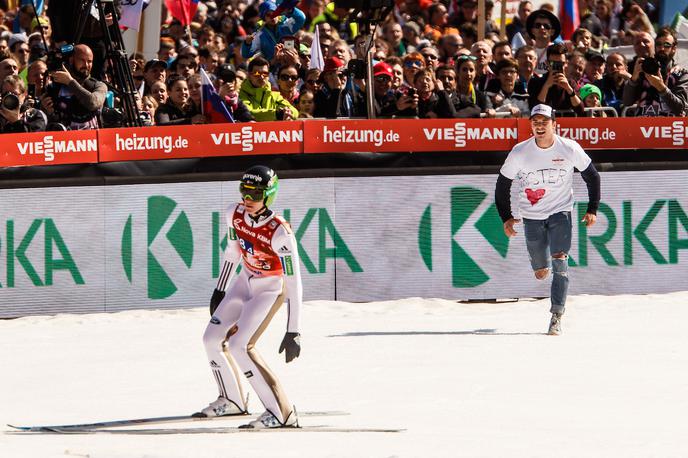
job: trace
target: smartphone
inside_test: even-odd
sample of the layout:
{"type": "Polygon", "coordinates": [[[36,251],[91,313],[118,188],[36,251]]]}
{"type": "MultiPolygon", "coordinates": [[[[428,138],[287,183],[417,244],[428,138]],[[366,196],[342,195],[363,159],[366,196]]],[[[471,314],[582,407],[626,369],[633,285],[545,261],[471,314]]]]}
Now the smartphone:
{"type": "Polygon", "coordinates": [[[550,67],[553,73],[563,73],[563,67],[564,63],[560,61],[554,61],[550,62],[550,67]]]}
{"type": "Polygon", "coordinates": [[[27,89],[27,95],[30,97],[34,99],[36,98],[36,88],[35,84],[28,84],[27,89]]]}
{"type": "Polygon", "coordinates": [[[298,51],[299,46],[299,42],[297,38],[293,36],[284,36],[281,41],[285,49],[297,49],[298,51]]]}
{"type": "Polygon", "coordinates": [[[409,88],[407,92],[407,96],[411,97],[415,96],[416,92],[416,89],[412,87],[410,88],[409,88]]]}

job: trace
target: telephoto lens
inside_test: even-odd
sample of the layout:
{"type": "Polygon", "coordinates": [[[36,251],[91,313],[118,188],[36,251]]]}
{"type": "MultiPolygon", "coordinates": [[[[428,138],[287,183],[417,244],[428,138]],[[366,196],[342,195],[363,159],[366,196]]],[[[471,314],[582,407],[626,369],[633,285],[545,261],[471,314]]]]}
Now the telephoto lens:
{"type": "Polygon", "coordinates": [[[1,103],[3,108],[10,110],[16,110],[19,106],[20,102],[18,97],[14,94],[8,92],[3,95],[1,103]]]}

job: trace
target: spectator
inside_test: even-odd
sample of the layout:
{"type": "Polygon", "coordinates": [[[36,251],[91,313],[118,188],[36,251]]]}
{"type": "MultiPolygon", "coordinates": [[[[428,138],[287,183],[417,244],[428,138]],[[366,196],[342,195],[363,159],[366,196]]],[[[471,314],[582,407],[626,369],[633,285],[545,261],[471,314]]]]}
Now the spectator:
{"type": "Polygon", "coordinates": [[[528,33],[534,41],[535,50],[538,57],[535,73],[540,76],[546,73],[548,68],[548,61],[547,51],[555,38],[559,36],[561,32],[561,26],[557,17],[550,12],[544,9],[540,9],[533,12],[527,19],[526,24],[528,33]]]}
{"type": "Polygon", "coordinates": [[[639,105],[635,111],[635,116],[685,116],[688,106],[688,72],[685,68],[675,65],[674,59],[677,48],[677,41],[675,32],[669,28],[664,27],[658,32],[654,59],[650,56],[637,58],[631,78],[624,88],[623,99],[624,106],[639,105]],[[649,72],[652,63],[656,63],[656,72],[649,72]],[[648,71],[642,69],[644,65],[648,71]]]}
{"type": "Polygon", "coordinates": [[[438,43],[442,36],[452,33],[458,33],[458,30],[454,27],[449,27],[448,20],[449,16],[445,5],[438,2],[432,4],[428,9],[428,14],[429,20],[424,31],[423,36],[435,43],[438,43]]]}
{"type": "Polygon", "coordinates": [[[256,57],[249,62],[248,69],[248,77],[242,84],[239,93],[240,100],[246,105],[253,116],[258,121],[292,120],[298,118],[298,110],[294,107],[277,92],[272,91],[269,81],[269,64],[267,60],[261,57],[256,57]]]}
{"type": "Polygon", "coordinates": [[[495,43],[492,49],[493,62],[495,65],[500,61],[507,58],[513,58],[512,49],[508,41],[501,41],[496,43],[495,43]]]}
{"type": "Polygon", "coordinates": [[[583,116],[584,112],[581,101],[566,76],[568,64],[565,55],[566,50],[564,44],[555,44],[547,48],[547,58],[549,71],[539,78],[532,78],[529,83],[528,87],[529,99],[529,108],[539,104],[545,104],[550,106],[559,111],[568,110],[573,110],[576,115],[583,116]]]}
{"type": "Polygon", "coordinates": [[[218,91],[220,97],[235,121],[238,122],[249,122],[255,120],[248,108],[240,99],[237,89],[237,77],[238,73],[232,64],[223,64],[217,68],[216,75],[216,82],[219,88],[218,91]]]}
{"type": "MultiPolygon", "coordinates": [[[[148,94],[152,89],[153,84],[156,82],[160,82],[164,84],[166,80],[166,76],[167,65],[164,61],[156,59],[152,59],[145,64],[143,74],[145,83],[144,94],[148,94]]],[[[163,103],[166,101],[158,99],[158,103],[163,103]]]]}
{"type": "Polygon", "coordinates": [[[177,54],[174,42],[175,41],[168,37],[161,37],[160,42],[160,46],[158,52],[158,59],[165,63],[168,67],[176,58],[177,54]]]}
{"type": "Polygon", "coordinates": [[[188,84],[182,75],[172,75],[167,82],[167,88],[169,96],[166,102],[158,107],[155,114],[155,125],[185,125],[204,122],[204,118],[201,116],[192,121],[194,115],[190,106],[188,84]]]}
{"type": "Polygon", "coordinates": [[[403,62],[400,58],[395,56],[392,56],[384,60],[384,61],[390,65],[393,73],[392,88],[395,92],[400,89],[403,83],[403,62]]]}
{"type": "MultiPolygon", "coordinates": [[[[589,83],[582,86],[580,90],[580,97],[582,101],[584,108],[597,108],[602,106],[601,102],[602,96],[600,89],[596,86],[589,83]]],[[[590,117],[607,117],[606,113],[602,111],[592,111],[588,113],[590,117]]]]}
{"type": "Polygon", "coordinates": [[[353,117],[364,116],[366,112],[365,99],[363,95],[355,88],[350,86],[344,64],[341,60],[335,57],[331,57],[325,60],[325,65],[321,77],[323,84],[319,92],[315,94],[315,117],[335,118],[342,117],[353,117]]]}
{"type": "Polygon", "coordinates": [[[28,66],[28,61],[30,50],[28,43],[28,39],[25,34],[21,33],[22,34],[13,34],[9,41],[9,49],[13,56],[16,62],[18,63],[20,72],[28,66]]]}
{"type": "Polygon", "coordinates": [[[383,34],[384,40],[388,43],[390,50],[388,55],[403,56],[408,53],[406,47],[402,40],[403,34],[401,26],[396,22],[387,22],[383,28],[383,34]]]}
{"type": "Polygon", "coordinates": [[[416,51],[418,47],[421,42],[421,29],[418,23],[414,21],[407,21],[402,27],[402,32],[403,36],[402,41],[407,52],[411,52],[416,51]]]}
{"type": "Polygon", "coordinates": [[[621,41],[621,44],[629,44],[634,42],[636,36],[640,33],[647,33],[654,37],[654,28],[647,15],[637,3],[630,3],[621,13],[625,20],[624,25],[624,30],[620,31],[618,35],[621,41]]]}
{"type": "Polygon", "coordinates": [[[311,68],[306,71],[303,81],[303,84],[301,90],[303,92],[304,88],[309,90],[315,94],[319,91],[321,85],[320,76],[320,70],[316,68],[311,68]]]}
{"type": "Polygon", "coordinates": [[[194,58],[188,55],[180,55],[173,63],[170,69],[172,74],[176,74],[181,76],[186,79],[195,73],[197,67],[197,63],[195,62],[194,58]]]}
{"type": "Polygon", "coordinates": [[[448,94],[443,88],[440,82],[438,87],[433,70],[429,69],[423,69],[416,74],[414,78],[415,88],[418,95],[417,114],[420,118],[456,118],[456,112],[448,94]]]}
{"type": "Polygon", "coordinates": [[[217,51],[216,51],[210,47],[204,47],[199,50],[199,61],[200,67],[204,69],[209,75],[215,73],[216,69],[219,64],[219,59],[217,51]]]}
{"type": "Polygon", "coordinates": [[[619,20],[613,16],[613,3],[609,0],[596,0],[594,3],[594,13],[590,15],[582,22],[582,26],[591,32],[591,35],[598,37],[604,42],[609,42],[610,39],[615,38],[619,30],[619,20]]]}
{"type": "Polygon", "coordinates": [[[476,79],[475,81],[479,90],[484,92],[489,82],[490,81],[495,78],[494,73],[490,67],[492,60],[492,50],[490,45],[485,41],[477,41],[471,48],[471,55],[476,57],[476,79]]]}
{"type": "Polygon", "coordinates": [[[426,68],[426,64],[425,60],[421,54],[417,52],[406,54],[403,60],[403,72],[404,80],[402,84],[403,87],[412,87],[415,75],[419,71],[426,68]]]}
{"type": "Polygon", "coordinates": [[[478,38],[478,33],[476,25],[472,23],[465,23],[459,27],[459,34],[462,38],[464,48],[470,49],[473,44],[478,38]]]}
{"type": "Polygon", "coordinates": [[[202,103],[202,89],[201,74],[193,74],[186,78],[187,85],[189,94],[188,107],[188,112],[192,115],[200,114],[203,112],[202,103]]]}
{"type": "Polygon", "coordinates": [[[428,45],[421,47],[419,51],[427,63],[427,67],[434,71],[440,64],[439,59],[439,53],[437,49],[432,45],[428,44],[428,45]]]}
{"type": "Polygon", "coordinates": [[[601,80],[604,75],[606,60],[604,56],[596,51],[591,50],[586,53],[585,57],[586,61],[583,80],[584,83],[592,83],[594,84],[601,80]]]}
{"type": "Polygon", "coordinates": [[[155,98],[159,105],[164,104],[167,100],[168,96],[166,83],[160,81],[156,81],[151,87],[150,94],[153,98],[155,98]]]}
{"type": "Polygon", "coordinates": [[[592,33],[587,29],[583,27],[580,27],[574,31],[571,39],[574,50],[575,50],[584,55],[588,52],[592,44],[592,33]]]}
{"type": "Polygon", "coordinates": [[[486,94],[490,99],[493,107],[496,113],[509,113],[511,117],[529,117],[528,93],[518,82],[518,62],[510,57],[502,60],[496,65],[495,71],[497,79],[491,81],[486,94]]]}
{"type": "Polygon", "coordinates": [[[476,73],[475,56],[459,56],[456,64],[457,72],[456,96],[451,99],[458,117],[480,117],[481,112],[486,112],[490,108],[488,99],[484,93],[475,88],[473,83],[476,73]]]}
{"type": "Polygon", "coordinates": [[[463,42],[462,37],[458,34],[449,34],[444,36],[443,36],[438,45],[438,48],[440,52],[440,61],[452,65],[457,57],[459,51],[463,46],[463,42]]]}
{"type": "Polygon", "coordinates": [[[50,47],[52,43],[52,29],[50,21],[48,17],[43,16],[39,16],[38,20],[35,18],[32,19],[31,24],[31,35],[38,32],[39,36],[41,33],[48,47],[50,47]]]}
{"type": "Polygon", "coordinates": [[[392,85],[394,77],[392,68],[387,62],[380,62],[375,65],[373,70],[374,74],[373,86],[374,94],[374,104],[376,117],[390,117],[398,112],[396,105],[397,101],[392,85]]]}
{"type": "Polygon", "coordinates": [[[333,41],[329,49],[328,57],[336,57],[343,61],[346,66],[349,62],[351,60],[352,56],[351,50],[345,40],[338,39],[338,40],[333,41]]]}
{"type": "MultiPolygon", "coordinates": [[[[9,57],[3,56],[0,61],[0,81],[4,81],[7,76],[12,75],[17,75],[19,68],[17,62],[13,58],[9,57]]],[[[9,52],[7,52],[6,56],[10,56],[9,52]]]]}
{"type": "Polygon", "coordinates": [[[25,103],[26,97],[26,89],[23,80],[17,75],[9,75],[3,80],[1,89],[2,95],[2,103],[0,109],[0,131],[3,133],[17,133],[45,131],[48,120],[46,115],[40,110],[31,106],[31,103],[25,103]]]}
{"type": "Polygon", "coordinates": [[[580,88],[585,83],[584,79],[585,75],[585,71],[587,64],[586,58],[575,50],[568,58],[565,74],[572,88],[577,92],[580,88]]]}
{"type": "Polygon", "coordinates": [[[299,119],[309,118],[313,118],[314,110],[314,93],[309,89],[305,89],[300,92],[299,97],[297,103],[297,107],[299,111],[299,119]]]}
{"type": "Polygon", "coordinates": [[[148,118],[150,120],[150,124],[153,125],[155,118],[155,113],[159,105],[156,99],[149,95],[147,95],[142,97],[142,113],[145,113],[144,118],[148,118]]]}
{"type": "Polygon", "coordinates": [[[47,70],[47,66],[45,62],[40,60],[38,60],[29,65],[27,72],[27,83],[35,88],[35,94],[27,94],[31,97],[37,99],[38,96],[43,93],[45,85],[45,77],[47,70]]]}
{"type": "Polygon", "coordinates": [[[310,48],[303,44],[300,44],[299,49],[299,58],[300,68],[305,70],[310,68],[310,48]]]}
{"type": "Polygon", "coordinates": [[[264,22],[261,28],[255,33],[247,36],[244,41],[241,48],[241,53],[242,57],[247,59],[255,55],[259,52],[268,61],[272,60],[274,53],[275,45],[279,43],[284,36],[292,36],[303,27],[305,20],[305,15],[301,10],[295,7],[297,2],[290,0],[286,0],[282,2],[278,10],[276,3],[272,0],[266,0],[260,4],[259,11],[260,17],[264,22]]]}
{"type": "Polygon", "coordinates": [[[277,73],[277,83],[279,92],[282,97],[295,107],[299,94],[297,87],[299,80],[298,69],[293,65],[288,65],[280,68],[277,73]]]}
{"type": "Polygon", "coordinates": [[[478,16],[477,1],[473,0],[462,0],[458,2],[459,4],[459,9],[453,14],[449,20],[449,22],[452,26],[459,27],[467,23],[473,25],[477,24],[478,16]]]}
{"type": "Polygon", "coordinates": [[[506,25],[506,31],[509,42],[512,42],[516,34],[526,35],[525,25],[527,18],[532,11],[533,7],[532,2],[528,0],[524,0],[519,3],[517,15],[513,18],[511,23],[506,25]]]}
{"type": "Polygon", "coordinates": [[[93,60],[93,54],[88,46],[81,44],[75,46],[67,67],[51,73],[52,82],[47,88],[40,100],[42,109],[47,113],[51,122],[58,122],[72,130],[93,129],[98,128],[98,116],[104,104],[107,91],[107,86],[102,82],[90,76],[93,60]]]}
{"type": "Polygon", "coordinates": [[[628,71],[626,57],[620,53],[612,53],[607,57],[606,66],[606,71],[604,77],[595,84],[600,88],[602,96],[602,105],[615,108],[619,116],[622,111],[623,92],[625,86],[631,75],[628,71]]]}
{"type": "Polygon", "coordinates": [[[635,35],[633,39],[633,46],[635,55],[629,66],[629,72],[633,73],[635,69],[636,61],[640,58],[653,57],[655,52],[655,44],[651,34],[642,32],[635,35]]]}
{"type": "Polygon", "coordinates": [[[456,73],[455,69],[451,66],[447,65],[440,65],[436,70],[436,80],[440,82],[442,89],[450,93],[455,93],[456,89],[456,73]]]}
{"type": "Polygon", "coordinates": [[[516,52],[516,57],[519,68],[519,84],[523,85],[526,90],[529,83],[534,74],[535,67],[537,63],[537,55],[534,47],[527,45],[519,48],[516,52]]]}

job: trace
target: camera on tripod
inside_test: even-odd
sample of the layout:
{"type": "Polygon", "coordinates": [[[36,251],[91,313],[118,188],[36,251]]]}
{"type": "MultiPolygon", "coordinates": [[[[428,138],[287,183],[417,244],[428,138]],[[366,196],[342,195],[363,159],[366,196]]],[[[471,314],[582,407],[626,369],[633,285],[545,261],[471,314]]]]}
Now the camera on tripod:
{"type": "Polygon", "coordinates": [[[57,50],[52,50],[48,52],[47,57],[46,63],[48,72],[61,71],[67,63],[69,58],[73,54],[74,50],[74,45],[70,44],[65,44],[57,50]]]}

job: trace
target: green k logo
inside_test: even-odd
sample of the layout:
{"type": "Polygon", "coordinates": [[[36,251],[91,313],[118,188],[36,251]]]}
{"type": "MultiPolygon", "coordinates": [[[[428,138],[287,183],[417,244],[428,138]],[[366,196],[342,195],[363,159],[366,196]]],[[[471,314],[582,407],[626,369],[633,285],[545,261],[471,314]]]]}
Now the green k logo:
{"type": "MultiPolygon", "coordinates": [[[[488,195],[481,190],[469,187],[455,187],[450,190],[451,200],[450,226],[451,250],[452,285],[457,288],[469,288],[478,286],[488,281],[490,277],[485,272],[479,265],[455,239],[455,236],[488,195]]],[[[509,240],[502,230],[503,226],[495,205],[493,202],[474,224],[476,229],[497,252],[503,259],[507,256],[509,240]]],[[[433,272],[432,233],[432,207],[428,204],[420,220],[418,235],[419,250],[424,263],[429,270],[433,272]]]]}
{"type": "MultiPolygon", "coordinates": [[[[164,232],[166,241],[176,252],[187,268],[191,268],[193,256],[193,236],[191,226],[185,212],[177,209],[177,202],[165,196],[150,196],[147,202],[147,294],[149,299],[163,299],[171,296],[177,291],[177,287],[153,253],[156,245],[165,244],[163,238],[158,236],[164,232]]],[[[132,283],[132,215],[129,215],[122,234],[121,254],[123,267],[128,280],[132,283]]]]}

